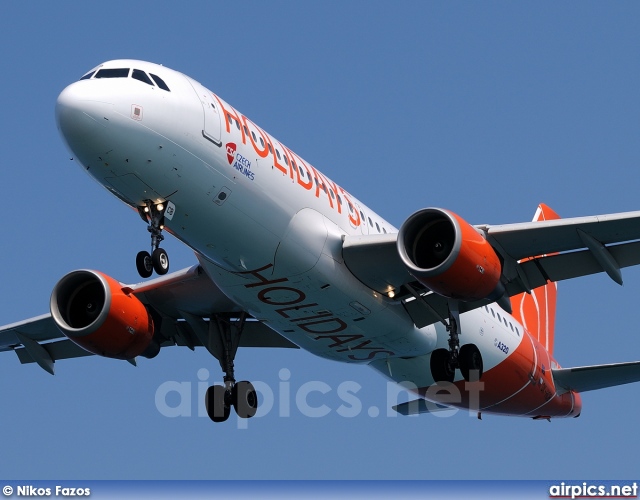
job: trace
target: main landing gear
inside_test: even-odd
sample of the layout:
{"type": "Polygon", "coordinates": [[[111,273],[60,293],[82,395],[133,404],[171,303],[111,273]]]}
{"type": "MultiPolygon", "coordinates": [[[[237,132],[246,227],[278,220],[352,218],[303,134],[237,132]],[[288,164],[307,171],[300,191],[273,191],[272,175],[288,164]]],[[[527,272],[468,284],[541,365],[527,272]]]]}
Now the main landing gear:
{"type": "Polygon", "coordinates": [[[144,206],[138,207],[138,211],[142,219],[149,224],[147,229],[151,235],[151,247],[152,253],[145,251],[139,252],[136,257],[136,265],[138,272],[142,278],[147,278],[151,276],[154,270],[159,275],[163,275],[167,273],[169,269],[169,259],[165,250],[159,247],[160,243],[164,238],[162,231],[164,228],[164,212],[167,206],[163,203],[155,204],[148,199],[144,206]]]}
{"type": "Polygon", "coordinates": [[[222,368],[225,373],[224,380],[224,385],[215,385],[208,388],[205,397],[205,403],[208,416],[214,422],[223,422],[229,418],[232,406],[239,418],[250,418],[255,415],[258,407],[257,394],[252,384],[247,381],[236,382],[234,372],[234,361],[243,327],[246,319],[246,314],[243,314],[238,321],[233,321],[220,315],[216,315],[210,318],[209,332],[211,345],[209,349],[219,361],[222,368]],[[215,339],[215,333],[219,335],[215,339]]]}
{"type": "Polygon", "coordinates": [[[483,363],[481,354],[478,348],[475,344],[466,344],[460,347],[459,337],[460,333],[459,328],[460,322],[458,305],[455,301],[451,301],[449,305],[449,316],[446,328],[449,333],[448,345],[449,350],[442,348],[434,350],[431,354],[430,369],[435,382],[453,382],[456,368],[459,368],[465,381],[475,380],[479,380],[483,373],[483,363]]]}

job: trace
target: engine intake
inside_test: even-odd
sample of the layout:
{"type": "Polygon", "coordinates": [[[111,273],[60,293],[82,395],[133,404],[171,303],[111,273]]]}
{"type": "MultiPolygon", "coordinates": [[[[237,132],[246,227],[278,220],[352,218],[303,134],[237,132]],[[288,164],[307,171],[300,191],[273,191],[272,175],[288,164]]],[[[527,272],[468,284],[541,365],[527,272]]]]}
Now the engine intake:
{"type": "Polygon", "coordinates": [[[154,331],[153,322],[146,308],[131,292],[127,292],[117,281],[99,272],[88,270],[78,270],[65,275],[54,287],[50,302],[50,310],[55,323],[65,336],[78,345],[88,351],[101,356],[119,359],[131,359],[137,356],[153,357],[159,352],[159,345],[153,341],[154,331]]]}
{"type": "Polygon", "coordinates": [[[469,301],[485,299],[496,300],[504,294],[504,287],[501,282],[501,262],[494,249],[480,233],[463,219],[452,212],[437,208],[427,208],[412,214],[404,223],[399,232],[397,242],[400,257],[412,275],[423,284],[436,293],[449,298],[469,301]]]}

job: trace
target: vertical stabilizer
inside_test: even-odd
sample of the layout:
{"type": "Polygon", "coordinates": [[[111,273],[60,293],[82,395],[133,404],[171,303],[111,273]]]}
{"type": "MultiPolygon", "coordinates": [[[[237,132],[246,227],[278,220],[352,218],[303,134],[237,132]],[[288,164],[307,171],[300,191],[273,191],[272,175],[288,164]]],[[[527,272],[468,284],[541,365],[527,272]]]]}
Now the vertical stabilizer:
{"type": "MultiPolygon", "coordinates": [[[[547,349],[549,353],[553,354],[557,289],[557,284],[549,281],[546,285],[533,289],[531,294],[523,293],[510,297],[514,317],[547,349]]],[[[547,220],[560,219],[559,215],[545,204],[540,204],[533,219],[534,222],[547,220]]]]}

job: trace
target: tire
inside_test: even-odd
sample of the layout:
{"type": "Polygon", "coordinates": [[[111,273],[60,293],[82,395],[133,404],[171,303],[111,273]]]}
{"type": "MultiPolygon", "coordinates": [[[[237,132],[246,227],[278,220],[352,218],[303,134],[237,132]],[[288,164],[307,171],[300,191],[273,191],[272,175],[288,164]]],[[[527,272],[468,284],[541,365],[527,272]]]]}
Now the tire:
{"type": "Polygon", "coordinates": [[[474,370],[478,371],[477,381],[481,378],[483,373],[483,363],[482,356],[476,345],[472,344],[466,344],[461,347],[459,353],[459,362],[460,370],[465,381],[470,381],[470,372],[474,370]]]}
{"type": "Polygon", "coordinates": [[[137,254],[136,259],[136,267],[139,274],[143,278],[147,278],[151,276],[153,272],[154,268],[151,256],[148,252],[142,251],[137,254]]]}
{"type": "Polygon", "coordinates": [[[217,423],[226,421],[229,417],[230,413],[230,407],[226,405],[224,401],[225,391],[225,387],[220,385],[209,386],[205,395],[205,406],[209,417],[212,421],[217,423]]]}
{"type": "Polygon", "coordinates": [[[449,352],[445,349],[436,349],[431,353],[430,366],[432,376],[435,382],[453,382],[455,375],[455,369],[451,366],[449,352]]]}
{"type": "Polygon", "coordinates": [[[167,254],[165,250],[161,248],[157,248],[153,253],[151,257],[153,266],[153,268],[158,275],[164,275],[168,272],[169,268],[169,259],[167,254]]]}
{"type": "Polygon", "coordinates": [[[233,388],[233,404],[237,415],[241,418],[251,418],[256,414],[258,405],[257,393],[256,392],[253,385],[247,381],[240,381],[235,384],[233,388]]]}

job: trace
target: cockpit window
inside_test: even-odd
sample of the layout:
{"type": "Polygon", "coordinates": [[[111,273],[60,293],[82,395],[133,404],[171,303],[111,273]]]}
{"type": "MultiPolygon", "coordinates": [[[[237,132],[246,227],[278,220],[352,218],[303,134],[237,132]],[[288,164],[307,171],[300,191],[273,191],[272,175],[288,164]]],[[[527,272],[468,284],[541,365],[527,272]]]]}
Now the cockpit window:
{"type": "Polygon", "coordinates": [[[153,86],[153,82],[151,80],[144,71],[136,69],[134,69],[132,73],[132,78],[136,79],[147,84],[151,86],[153,86]]]}
{"type": "Polygon", "coordinates": [[[102,69],[97,72],[95,76],[96,79],[103,78],[127,78],[129,74],[129,68],[113,68],[111,69],[102,69]]]}
{"type": "Polygon", "coordinates": [[[96,71],[91,71],[80,78],[80,80],[84,80],[89,79],[92,77],[95,72],[96,71]]]}
{"type": "Polygon", "coordinates": [[[150,74],[154,81],[156,82],[157,86],[166,91],[170,92],[169,88],[163,80],[158,76],[154,74],[150,74]]]}

